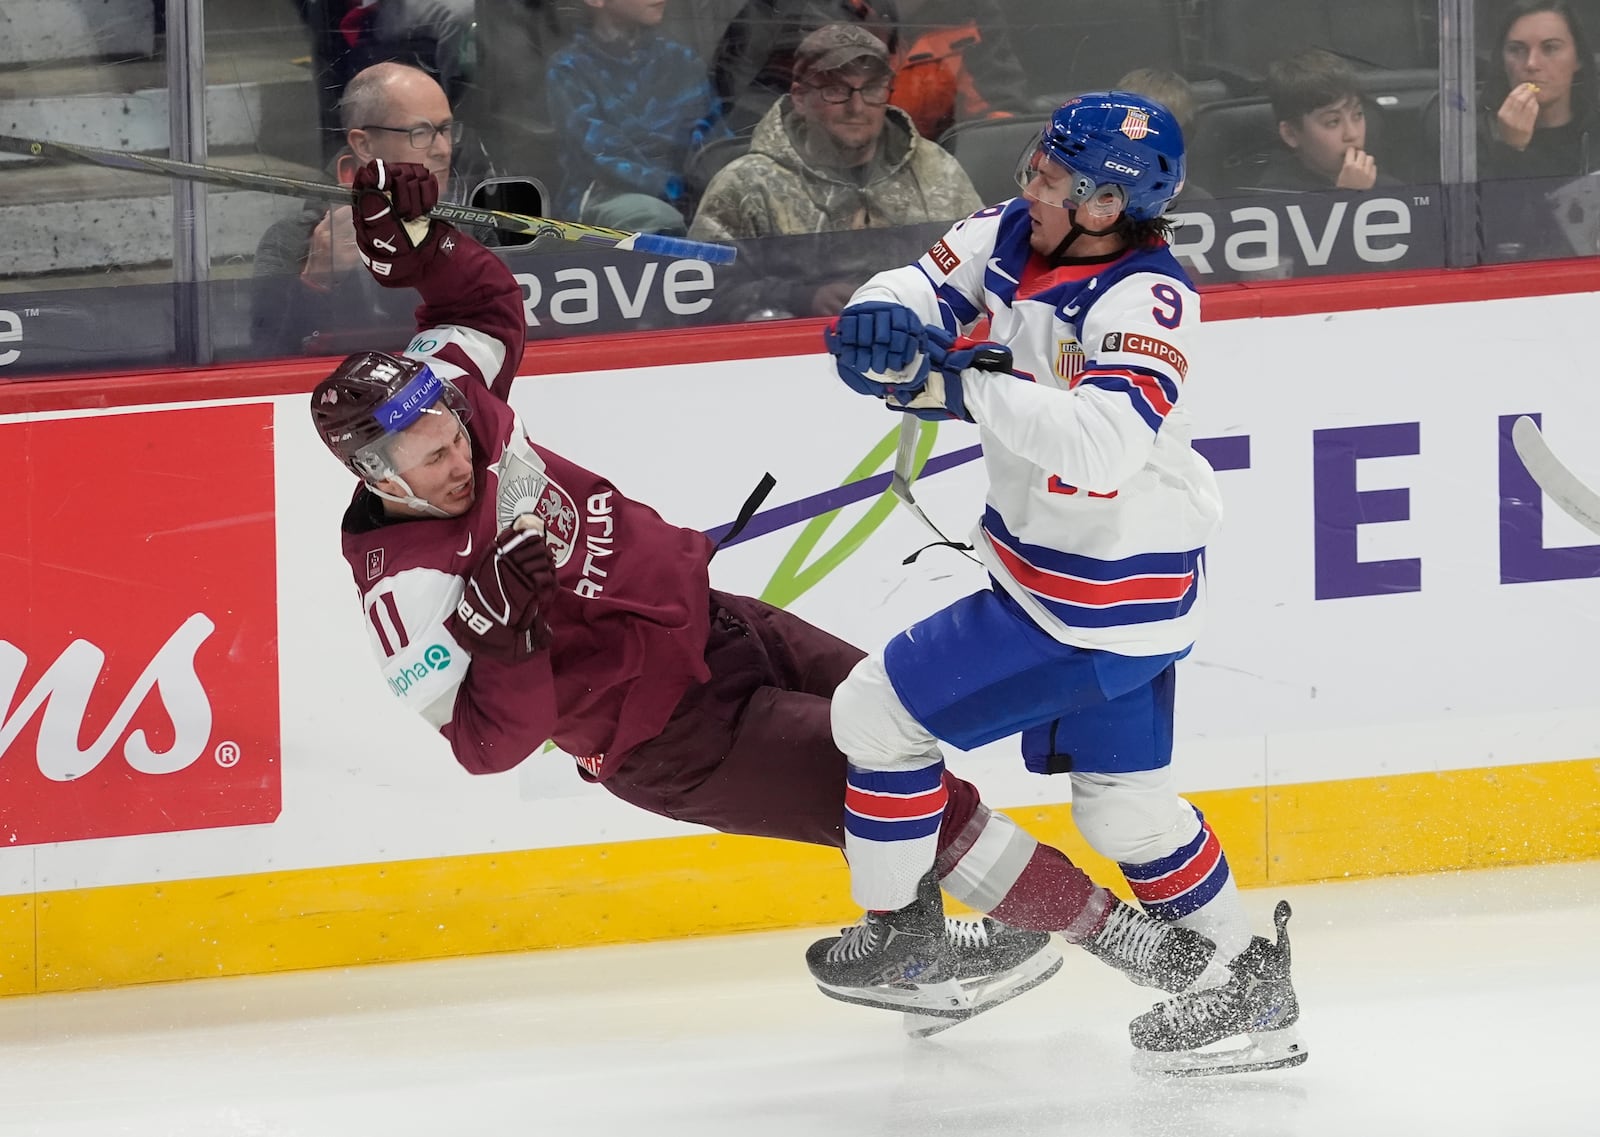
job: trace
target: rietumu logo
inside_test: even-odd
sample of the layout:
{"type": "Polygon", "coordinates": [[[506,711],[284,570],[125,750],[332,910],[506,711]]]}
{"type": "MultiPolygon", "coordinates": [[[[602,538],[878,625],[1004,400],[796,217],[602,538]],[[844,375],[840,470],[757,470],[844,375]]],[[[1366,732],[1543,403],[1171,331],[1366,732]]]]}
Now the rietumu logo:
{"type": "Polygon", "coordinates": [[[34,755],[40,774],[59,783],[80,778],[94,770],[122,740],[122,755],[131,769],[149,775],[170,774],[190,766],[206,749],[211,739],[213,716],[210,699],[196,672],[195,655],[216,627],[204,613],[194,613],[167,639],[121,700],[110,721],[85,749],[79,745],[90,701],[99,685],[106,658],[101,648],[84,639],[73,640],[18,702],[23,675],[30,661],[20,648],[0,639],[0,712],[10,708],[0,720],[0,761],[16,760],[12,745],[35,714],[40,716],[34,755]],[[163,750],[154,749],[145,731],[137,728],[122,739],[137,712],[153,691],[160,700],[173,727],[171,743],[163,750]]]}

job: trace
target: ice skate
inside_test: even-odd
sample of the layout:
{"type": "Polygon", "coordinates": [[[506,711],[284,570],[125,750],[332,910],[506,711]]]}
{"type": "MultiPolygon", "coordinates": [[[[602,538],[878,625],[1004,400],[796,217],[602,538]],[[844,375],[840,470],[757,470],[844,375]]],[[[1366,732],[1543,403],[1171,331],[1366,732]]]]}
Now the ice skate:
{"type": "Polygon", "coordinates": [[[1187,928],[1155,919],[1136,907],[1113,897],[1113,907],[1103,926],[1080,946],[1104,962],[1123,972],[1136,984],[1158,988],[1174,994],[1185,991],[1202,976],[1215,957],[1216,947],[1211,940],[1187,928]]]}
{"type": "Polygon", "coordinates": [[[891,1010],[914,1010],[922,1016],[965,1018],[971,1015],[972,1001],[957,977],[957,957],[947,937],[942,901],[936,879],[930,871],[919,883],[917,898],[908,906],[892,912],[867,912],[857,924],[843,930],[841,935],[816,942],[807,950],[807,964],[822,993],[845,1002],[891,1010]]]}
{"type": "Polygon", "coordinates": [[[1136,1049],[1133,1066],[1139,1072],[1164,1076],[1193,1076],[1266,1070],[1298,1065],[1309,1057],[1295,1026],[1300,1012],[1290,976],[1290,950],[1286,925],[1291,912],[1287,901],[1280,901],[1275,909],[1276,945],[1259,936],[1229,965],[1233,975],[1227,983],[1178,996],[1159,1005],[1130,1023],[1130,1037],[1136,1049]]]}
{"type": "Polygon", "coordinates": [[[970,999],[970,1011],[964,1016],[931,1015],[909,1010],[904,1017],[904,1027],[909,1037],[926,1039],[1022,994],[1052,977],[1063,965],[1063,955],[1048,932],[1021,930],[988,917],[974,920],[945,917],[945,938],[954,960],[955,978],[970,999]]]}

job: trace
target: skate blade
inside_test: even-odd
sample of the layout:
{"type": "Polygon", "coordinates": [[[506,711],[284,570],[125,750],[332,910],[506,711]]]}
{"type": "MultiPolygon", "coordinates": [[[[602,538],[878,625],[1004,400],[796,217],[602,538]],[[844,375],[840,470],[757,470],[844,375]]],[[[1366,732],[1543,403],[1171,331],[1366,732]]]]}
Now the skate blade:
{"type": "Polygon", "coordinates": [[[996,1007],[1038,986],[1055,975],[1063,966],[1064,958],[1053,942],[1004,975],[969,981],[965,986],[973,1001],[971,1010],[961,1017],[933,1016],[909,1010],[904,1016],[903,1025],[908,1037],[915,1039],[929,1038],[996,1007]]]}
{"type": "Polygon", "coordinates": [[[1308,1059],[1309,1053],[1294,1025],[1276,1030],[1236,1036],[1197,1050],[1166,1052],[1135,1050],[1131,1065],[1136,1073],[1157,1078],[1193,1077],[1254,1072],[1298,1066],[1308,1059]]]}
{"type": "Polygon", "coordinates": [[[922,985],[882,985],[867,987],[840,987],[817,982],[818,990],[831,998],[851,1004],[894,1011],[912,1011],[921,1016],[962,1019],[972,1014],[971,997],[958,981],[952,979],[938,983],[922,985]]]}

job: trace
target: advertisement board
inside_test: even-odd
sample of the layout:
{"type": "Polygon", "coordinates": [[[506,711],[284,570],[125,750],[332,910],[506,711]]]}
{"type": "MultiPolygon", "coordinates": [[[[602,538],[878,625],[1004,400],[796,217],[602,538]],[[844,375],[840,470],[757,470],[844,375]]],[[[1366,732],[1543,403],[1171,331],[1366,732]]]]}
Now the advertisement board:
{"type": "Polygon", "coordinates": [[[271,407],[250,404],[0,424],[0,479],[13,488],[18,521],[0,558],[0,595],[7,598],[0,628],[0,845],[19,846],[272,822],[281,806],[274,468],[271,407]]]}

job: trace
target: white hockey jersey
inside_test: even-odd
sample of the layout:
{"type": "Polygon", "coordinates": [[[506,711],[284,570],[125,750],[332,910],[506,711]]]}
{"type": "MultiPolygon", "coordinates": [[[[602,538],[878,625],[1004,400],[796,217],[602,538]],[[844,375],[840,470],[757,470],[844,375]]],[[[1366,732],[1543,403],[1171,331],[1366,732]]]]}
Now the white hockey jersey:
{"type": "Polygon", "coordinates": [[[1015,374],[968,371],[963,374],[966,407],[978,424],[989,484],[986,508],[972,541],[995,577],[1045,631],[1067,644],[1137,656],[1179,652],[1194,642],[1204,610],[1203,550],[1221,519],[1221,504],[1212,469],[1190,445],[1192,430],[1182,399],[1192,331],[1200,322],[1199,297],[1165,245],[1130,250],[1109,263],[1053,266],[1030,251],[1028,203],[1020,198],[980,211],[953,226],[916,264],[877,274],[851,300],[899,302],[952,332],[970,333],[986,316],[990,326],[982,338],[1012,348],[1015,374]]]}

